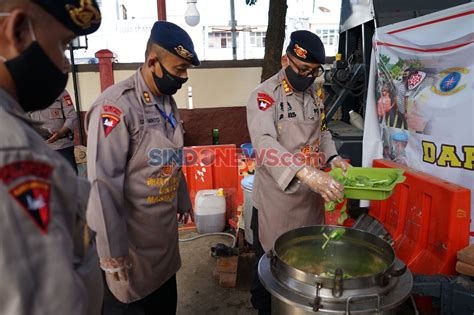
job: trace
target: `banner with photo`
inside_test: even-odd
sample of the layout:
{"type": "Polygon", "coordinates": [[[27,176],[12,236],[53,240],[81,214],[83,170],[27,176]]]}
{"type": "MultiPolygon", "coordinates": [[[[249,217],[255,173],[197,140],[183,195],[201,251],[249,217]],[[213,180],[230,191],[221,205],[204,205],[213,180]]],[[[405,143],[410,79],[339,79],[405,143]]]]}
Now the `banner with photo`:
{"type": "MultiPolygon", "coordinates": [[[[473,218],[474,202],[474,110],[474,38],[473,27],[474,3],[470,3],[418,18],[377,29],[374,36],[369,90],[366,111],[366,121],[364,134],[363,161],[364,166],[370,165],[373,159],[383,157],[458,184],[471,189],[471,218],[473,218]]],[[[471,244],[474,239],[474,226],[471,220],[471,244]]]]}

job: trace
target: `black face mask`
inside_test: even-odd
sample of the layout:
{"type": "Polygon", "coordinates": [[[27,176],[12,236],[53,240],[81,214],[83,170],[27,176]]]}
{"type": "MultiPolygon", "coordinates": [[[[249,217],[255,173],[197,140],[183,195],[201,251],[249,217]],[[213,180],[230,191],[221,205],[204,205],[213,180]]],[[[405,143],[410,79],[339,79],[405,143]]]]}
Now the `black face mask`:
{"type": "Polygon", "coordinates": [[[300,91],[304,91],[312,85],[316,78],[314,77],[306,77],[302,76],[295,72],[291,66],[288,66],[285,70],[286,75],[288,80],[290,84],[295,90],[300,91]]]}
{"type": "Polygon", "coordinates": [[[153,72],[153,78],[155,83],[158,90],[165,95],[174,95],[182,86],[188,79],[175,76],[168,72],[163,66],[159,61],[159,63],[163,74],[161,78],[157,76],[153,72]]]}
{"type": "Polygon", "coordinates": [[[51,61],[37,41],[34,41],[31,45],[18,56],[13,59],[6,61],[5,65],[12,77],[16,87],[16,91],[20,105],[26,112],[40,110],[44,109],[51,105],[64,89],[67,83],[68,78],[68,74],[63,72],[51,61]]]}

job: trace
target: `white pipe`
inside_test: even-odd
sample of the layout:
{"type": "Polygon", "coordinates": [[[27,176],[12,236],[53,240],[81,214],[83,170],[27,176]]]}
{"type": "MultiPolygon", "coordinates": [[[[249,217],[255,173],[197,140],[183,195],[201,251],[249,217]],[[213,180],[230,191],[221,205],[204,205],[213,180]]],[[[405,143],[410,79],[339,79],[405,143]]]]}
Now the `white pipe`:
{"type": "Polygon", "coordinates": [[[213,233],[208,233],[202,234],[192,237],[183,239],[179,239],[179,242],[186,242],[191,241],[205,237],[212,236],[222,235],[223,236],[228,236],[232,238],[233,240],[232,244],[232,248],[235,248],[236,244],[236,238],[233,234],[221,232],[215,232],[213,233]]]}

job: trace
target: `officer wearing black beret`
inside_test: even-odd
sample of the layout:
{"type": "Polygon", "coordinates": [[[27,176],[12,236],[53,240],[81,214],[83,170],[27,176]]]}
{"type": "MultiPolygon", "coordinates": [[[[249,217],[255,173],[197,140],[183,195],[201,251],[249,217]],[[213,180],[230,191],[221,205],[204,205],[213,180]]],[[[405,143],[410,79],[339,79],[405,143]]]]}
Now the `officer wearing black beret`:
{"type": "Polygon", "coordinates": [[[49,106],[63,92],[68,78],[69,64],[64,54],[68,44],[75,36],[92,33],[99,27],[101,19],[100,11],[94,0],[1,0],[0,5],[0,239],[1,244],[0,263],[0,297],[0,314],[100,314],[103,294],[103,287],[96,249],[89,236],[85,216],[90,186],[85,179],[79,179],[67,161],[56,152],[51,150],[32,126],[33,122],[28,119],[25,112],[41,110],[49,106]]]}
{"type": "Polygon", "coordinates": [[[172,314],[176,313],[177,299],[176,274],[181,264],[178,245],[177,224],[177,212],[185,217],[192,209],[185,180],[178,162],[170,158],[183,147],[183,129],[177,107],[172,95],[176,93],[188,79],[188,68],[199,65],[199,60],[190,37],[183,29],[172,23],[161,21],[154,23],[145,52],[145,63],[129,78],[107,89],[93,104],[86,117],[88,132],[88,176],[93,186],[88,211],[88,222],[97,234],[97,243],[101,266],[105,273],[107,284],[104,302],[104,314],[172,314]]]}
{"type": "MultiPolygon", "coordinates": [[[[276,239],[287,231],[307,225],[324,224],[324,201],[336,200],[343,197],[343,186],[334,180],[326,173],[320,169],[327,164],[347,170],[348,164],[338,156],[335,145],[330,133],[326,128],[324,116],[324,105],[315,92],[313,84],[316,78],[324,73],[322,65],[325,61],[325,53],[323,44],[318,36],[308,31],[296,31],[291,34],[290,42],[282,59],[282,69],[275,75],[259,85],[252,93],[247,105],[247,120],[252,143],[254,148],[262,158],[262,163],[257,165],[253,188],[253,201],[254,207],[252,215],[253,247],[258,259],[272,248],[276,239]]],[[[259,310],[259,314],[271,314],[271,296],[260,283],[256,264],[254,271],[251,291],[253,307],[259,310]]]]}

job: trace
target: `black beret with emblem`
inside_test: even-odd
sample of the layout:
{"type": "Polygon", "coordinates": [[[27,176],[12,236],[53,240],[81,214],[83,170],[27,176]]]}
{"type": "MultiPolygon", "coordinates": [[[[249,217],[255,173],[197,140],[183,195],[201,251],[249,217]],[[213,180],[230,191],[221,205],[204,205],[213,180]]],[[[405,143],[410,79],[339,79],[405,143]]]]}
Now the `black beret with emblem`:
{"type": "Polygon", "coordinates": [[[41,7],[78,36],[85,35],[95,32],[99,28],[101,21],[101,16],[99,8],[95,0],[33,0],[31,1],[41,7]]]}
{"type": "Polygon", "coordinates": [[[287,49],[287,53],[288,53],[302,61],[310,63],[321,64],[325,64],[325,49],[323,44],[320,38],[315,34],[309,31],[303,30],[292,32],[290,39],[290,42],[287,49]]]}
{"type": "Polygon", "coordinates": [[[194,45],[191,38],[186,31],[177,25],[170,22],[162,21],[157,21],[154,25],[151,31],[150,39],[155,43],[170,52],[190,62],[197,67],[200,63],[200,62],[194,49],[194,45]]]}

